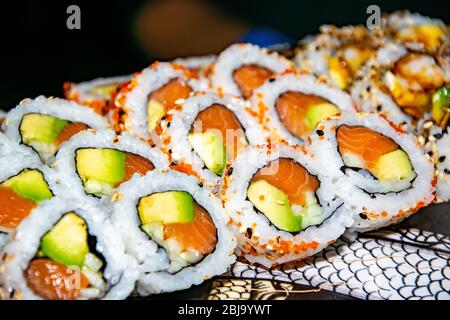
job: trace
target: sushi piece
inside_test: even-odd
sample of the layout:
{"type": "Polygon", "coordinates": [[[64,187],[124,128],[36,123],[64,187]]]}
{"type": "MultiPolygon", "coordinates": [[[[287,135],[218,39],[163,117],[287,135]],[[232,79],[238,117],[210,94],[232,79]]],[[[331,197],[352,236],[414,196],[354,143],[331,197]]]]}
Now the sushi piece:
{"type": "Polygon", "coordinates": [[[380,49],[374,59],[367,63],[366,75],[355,83],[351,90],[352,97],[364,112],[377,112],[385,115],[391,120],[398,124],[405,124],[408,130],[414,132],[416,126],[421,120],[426,119],[432,108],[432,97],[435,92],[449,81],[449,74],[432,55],[410,51],[403,46],[391,43],[380,49]]]}
{"type": "Polygon", "coordinates": [[[67,99],[89,107],[96,111],[98,114],[107,115],[109,110],[108,107],[118,90],[126,83],[131,80],[132,76],[128,75],[129,76],[118,76],[106,78],[99,78],[79,83],[65,82],[64,85],[64,94],[67,99]]]}
{"type": "Polygon", "coordinates": [[[55,174],[47,167],[41,165],[39,159],[35,158],[31,158],[21,153],[12,153],[0,157],[0,166],[2,170],[0,174],[0,249],[5,243],[9,237],[30,213],[35,208],[42,202],[52,198],[58,191],[55,174]]]}
{"type": "Polygon", "coordinates": [[[122,88],[114,101],[120,113],[115,121],[118,123],[121,130],[125,130],[133,135],[150,142],[155,139],[154,130],[169,110],[175,106],[175,102],[188,98],[192,91],[200,91],[208,89],[206,80],[197,78],[192,72],[180,65],[161,62],[155,62],[149,67],[134,76],[130,83],[122,88]]]}
{"type": "Polygon", "coordinates": [[[44,163],[48,161],[57,151],[61,144],[80,132],[89,129],[104,129],[108,127],[106,120],[88,108],[66,100],[55,98],[46,98],[41,96],[33,100],[27,99],[23,100],[18,106],[9,112],[5,121],[6,128],[5,133],[12,142],[25,145],[30,151],[38,153],[44,163]]]}
{"type": "Polygon", "coordinates": [[[125,247],[118,230],[107,220],[107,214],[103,208],[88,205],[78,200],[67,198],[54,198],[33,210],[29,217],[18,227],[17,232],[13,240],[7,244],[3,251],[0,277],[6,298],[32,300],[39,299],[56,300],[115,299],[124,299],[129,296],[134,288],[138,274],[137,265],[133,258],[125,254],[125,247]]]}
{"type": "Polygon", "coordinates": [[[234,252],[236,241],[226,225],[226,215],[219,201],[208,188],[199,186],[199,181],[193,177],[174,171],[170,171],[163,173],[151,172],[143,177],[135,177],[118,189],[113,202],[113,213],[112,220],[122,231],[128,250],[138,261],[141,273],[138,283],[138,294],[145,296],[151,294],[181,290],[201,283],[207,279],[224,273],[235,260],[234,252]],[[161,261],[159,270],[149,269],[148,265],[154,266],[156,260],[154,255],[158,246],[164,251],[165,261],[161,261]]]}
{"type": "Polygon", "coordinates": [[[198,93],[185,100],[182,104],[168,112],[167,120],[162,121],[158,130],[163,133],[161,138],[162,144],[161,149],[168,154],[173,168],[195,176],[212,188],[216,185],[227,165],[249,144],[260,144],[264,143],[263,129],[245,109],[245,104],[241,99],[228,95],[219,96],[213,93],[198,93]]]}
{"type": "Polygon", "coordinates": [[[212,68],[211,80],[213,88],[218,91],[219,95],[223,93],[241,97],[248,99],[252,96],[253,90],[262,85],[265,81],[273,76],[286,70],[295,68],[293,63],[287,59],[275,52],[270,53],[267,49],[261,48],[255,45],[247,44],[233,44],[222,52],[218,57],[212,68]]]}
{"type": "Polygon", "coordinates": [[[332,25],[325,25],[320,28],[320,34],[308,37],[301,41],[295,57],[295,63],[299,69],[312,73],[317,76],[324,77],[331,83],[344,90],[347,90],[361,72],[362,66],[374,55],[382,40],[363,26],[347,26],[339,28],[332,25]]]}
{"type": "Polygon", "coordinates": [[[303,74],[293,73],[285,73],[272,78],[256,90],[250,101],[250,107],[261,125],[269,129],[268,133],[273,139],[275,135],[292,144],[301,144],[304,138],[312,132],[317,124],[322,120],[328,117],[346,112],[355,113],[357,109],[350,96],[344,92],[323,82],[311,75],[303,74]]]}
{"type": "Polygon", "coordinates": [[[384,17],[383,20],[384,25],[383,29],[387,35],[400,42],[413,50],[418,51],[433,53],[437,50],[444,40],[448,38],[450,34],[448,29],[444,22],[438,19],[423,16],[417,13],[411,13],[408,11],[396,11],[384,17]]]}
{"type": "Polygon", "coordinates": [[[322,166],[324,174],[335,181],[338,196],[343,199],[346,207],[354,213],[355,224],[351,228],[357,231],[363,232],[398,222],[433,202],[436,182],[433,163],[430,157],[424,153],[421,145],[416,137],[407,133],[384,117],[374,114],[361,114],[355,115],[343,115],[319,124],[315,133],[311,135],[309,139],[310,143],[307,147],[322,166]]]}
{"type": "Polygon", "coordinates": [[[263,146],[251,146],[238,156],[235,162],[228,169],[221,184],[220,195],[225,208],[230,217],[230,224],[238,240],[238,253],[252,263],[258,263],[268,267],[303,259],[318,252],[340,237],[353,222],[351,215],[344,207],[342,201],[336,195],[335,187],[330,179],[321,174],[323,170],[302,146],[292,146],[282,143],[263,146]]]}
{"type": "Polygon", "coordinates": [[[58,153],[52,166],[56,171],[59,183],[72,193],[73,197],[85,198],[86,194],[94,198],[110,197],[115,189],[122,183],[132,178],[134,174],[143,175],[154,169],[161,170],[167,168],[167,159],[163,153],[126,133],[117,137],[111,129],[93,132],[85,132],[78,135],[62,146],[58,153]]]}

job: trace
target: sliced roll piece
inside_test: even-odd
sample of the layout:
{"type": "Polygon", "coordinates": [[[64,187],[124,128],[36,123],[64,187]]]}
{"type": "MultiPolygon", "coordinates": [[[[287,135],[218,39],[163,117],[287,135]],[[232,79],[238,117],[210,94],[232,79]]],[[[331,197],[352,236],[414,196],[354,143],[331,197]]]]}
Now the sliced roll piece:
{"type": "Polygon", "coordinates": [[[61,185],[70,190],[72,195],[81,198],[89,195],[93,198],[103,198],[109,201],[114,189],[124,182],[132,178],[134,174],[143,175],[154,169],[162,170],[168,167],[167,157],[159,149],[151,148],[144,142],[125,133],[117,137],[111,129],[93,132],[86,131],[72,138],[69,142],[65,143],[57,153],[55,161],[52,165],[56,170],[58,181],[61,185]]]}
{"type": "Polygon", "coordinates": [[[48,161],[55,153],[62,144],[73,136],[88,129],[107,129],[109,126],[106,120],[91,109],[63,99],[55,98],[48,98],[41,96],[35,99],[25,99],[15,108],[9,112],[5,121],[6,128],[5,133],[12,142],[27,146],[29,150],[38,153],[44,163],[48,161]]]}
{"type": "Polygon", "coordinates": [[[172,168],[195,176],[212,188],[216,185],[223,173],[227,164],[231,162],[248,144],[265,144],[263,129],[246,109],[245,104],[241,99],[228,95],[219,96],[213,93],[198,93],[185,100],[182,104],[170,111],[166,120],[161,122],[162,142],[162,148],[170,158],[172,168]]]}
{"type": "Polygon", "coordinates": [[[322,166],[324,175],[330,176],[335,182],[338,194],[344,201],[347,208],[355,213],[355,223],[352,228],[362,232],[378,228],[398,222],[431,203],[434,199],[435,183],[434,167],[431,158],[424,153],[421,145],[416,137],[407,133],[384,117],[374,114],[361,114],[355,116],[345,115],[320,123],[315,133],[311,135],[309,140],[311,144],[307,147],[322,166]]]}
{"type": "Polygon", "coordinates": [[[33,210],[30,216],[19,226],[15,238],[4,248],[0,278],[8,298],[15,299],[77,300],[92,299],[125,299],[133,291],[138,274],[137,265],[134,259],[125,254],[125,246],[120,236],[120,232],[108,221],[107,214],[103,208],[89,205],[81,201],[68,198],[54,198],[33,210]]]}
{"type": "Polygon", "coordinates": [[[437,90],[450,81],[449,74],[432,55],[411,51],[400,45],[390,43],[379,49],[375,57],[366,66],[365,75],[355,83],[351,90],[352,97],[364,112],[376,112],[385,115],[391,120],[398,124],[406,125],[407,131],[416,132],[416,126],[420,121],[428,118],[432,108],[432,97],[437,90]]]}
{"type": "Polygon", "coordinates": [[[120,187],[113,203],[113,220],[116,225],[120,226],[129,251],[137,260],[141,268],[141,274],[138,284],[138,292],[142,295],[146,295],[186,289],[193,285],[197,285],[214,276],[225,273],[229,267],[235,260],[234,252],[236,245],[235,239],[226,226],[227,220],[226,215],[219,201],[208,188],[199,186],[199,181],[193,177],[173,171],[163,173],[151,172],[143,177],[135,177],[120,187]],[[154,256],[156,244],[163,250],[167,260],[164,270],[157,271],[148,269],[148,264],[153,266],[155,262],[154,256]]]}
{"type": "Polygon", "coordinates": [[[126,76],[117,76],[105,78],[99,78],[88,81],[78,83],[68,82],[64,82],[64,94],[67,100],[71,100],[80,104],[88,106],[94,110],[99,114],[103,115],[107,115],[109,110],[108,106],[121,86],[130,81],[132,77],[130,74],[126,76]]]}
{"type": "Polygon", "coordinates": [[[211,79],[213,87],[219,94],[224,93],[249,99],[256,88],[260,86],[268,79],[274,75],[289,69],[293,69],[294,66],[292,62],[275,52],[270,53],[267,49],[259,47],[255,45],[241,43],[232,45],[223,51],[218,57],[212,68],[212,72],[211,79]]]}
{"type": "Polygon", "coordinates": [[[382,40],[362,25],[354,26],[345,26],[339,28],[333,25],[325,25],[320,27],[320,34],[307,37],[300,42],[298,50],[295,57],[295,63],[299,69],[312,73],[317,76],[324,77],[331,83],[343,90],[347,90],[356,78],[361,74],[362,66],[374,55],[382,40]]]}
{"type": "Polygon", "coordinates": [[[397,11],[383,17],[384,28],[382,29],[387,35],[404,44],[411,49],[416,51],[435,52],[445,39],[449,37],[450,33],[445,23],[441,20],[424,16],[417,13],[412,13],[408,11],[397,11]]]}
{"type": "Polygon", "coordinates": [[[344,207],[342,201],[336,195],[335,185],[320,172],[324,169],[318,166],[303,147],[284,144],[274,144],[269,146],[252,146],[238,156],[233,164],[228,169],[222,182],[220,194],[225,208],[231,219],[231,225],[238,240],[238,253],[252,263],[258,263],[268,267],[303,259],[318,252],[334,241],[344,233],[346,227],[351,226],[353,222],[351,215],[344,207]]]}
{"type": "Polygon", "coordinates": [[[155,62],[151,66],[136,74],[128,85],[124,86],[116,97],[115,102],[121,113],[119,121],[122,129],[144,140],[151,140],[153,132],[161,120],[171,108],[175,107],[175,102],[184,100],[194,91],[198,91],[207,90],[208,86],[206,81],[198,78],[189,70],[180,65],[163,62],[155,62]]]}
{"type": "Polygon", "coordinates": [[[2,169],[0,176],[0,249],[14,232],[20,224],[40,203],[50,199],[56,194],[60,193],[56,180],[55,173],[47,167],[42,165],[38,158],[31,158],[19,153],[14,153],[9,155],[0,157],[0,166],[2,169]]]}
{"type": "Polygon", "coordinates": [[[304,138],[312,131],[320,121],[328,117],[347,112],[353,113],[357,111],[357,108],[348,94],[323,82],[311,75],[292,72],[279,75],[267,81],[260,87],[256,89],[250,101],[250,108],[260,124],[269,130],[265,133],[273,138],[278,137],[292,144],[301,144],[304,138]]]}

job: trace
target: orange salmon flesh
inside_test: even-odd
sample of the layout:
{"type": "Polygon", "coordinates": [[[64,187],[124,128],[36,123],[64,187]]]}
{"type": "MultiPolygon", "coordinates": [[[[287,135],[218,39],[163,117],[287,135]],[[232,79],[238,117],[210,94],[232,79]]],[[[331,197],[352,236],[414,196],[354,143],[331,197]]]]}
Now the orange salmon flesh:
{"type": "Polygon", "coordinates": [[[71,123],[65,126],[61,131],[57,137],[55,141],[56,148],[57,147],[58,147],[64,142],[68,140],[73,136],[80,132],[85,130],[89,128],[85,124],[79,123],[75,122],[77,123],[71,123]]]}
{"type": "Polygon", "coordinates": [[[127,181],[136,173],[141,174],[139,175],[144,175],[149,171],[153,170],[154,166],[151,161],[140,156],[132,153],[126,153],[125,160],[125,179],[123,182],[127,181]]]}
{"type": "Polygon", "coordinates": [[[216,129],[220,131],[226,148],[227,159],[233,160],[245,146],[245,133],[240,123],[232,111],[231,111],[224,106],[219,104],[214,104],[201,112],[198,115],[192,128],[201,127],[202,132],[203,132],[209,129],[216,129]],[[229,136],[233,137],[233,141],[226,141],[232,139],[227,139],[227,130],[229,136]]]}
{"type": "Polygon", "coordinates": [[[310,129],[305,119],[308,110],[310,106],[323,103],[327,103],[328,101],[322,98],[312,95],[289,91],[282,94],[276,101],[276,109],[282,123],[287,130],[296,137],[301,138],[310,131],[310,129]]]}
{"type": "Polygon", "coordinates": [[[31,262],[25,274],[25,279],[29,287],[37,294],[43,298],[49,300],[74,300],[78,298],[81,289],[87,288],[89,281],[81,272],[76,272],[59,263],[49,259],[39,258],[31,262]]]}
{"type": "Polygon", "coordinates": [[[320,186],[319,180],[308,172],[307,169],[300,164],[290,159],[284,158],[279,159],[271,162],[263,168],[256,172],[251,182],[263,180],[286,193],[291,204],[296,204],[302,206],[306,205],[306,199],[305,192],[315,192],[320,186]]]}
{"type": "Polygon", "coordinates": [[[268,79],[273,76],[274,73],[270,70],[264,67],[252,64],[248,65],[245,65],[237,69],[233,73],[233,78],[236,83],[240,89],[243,97],[246,99],[250,98],[253,93],[253,90],[259,87],[268,79]]]}
{"type": "Polygon", "coordinates": [[[7,231],[11,231],[15,229],[25,217],[27,217],[31,211],[37,204],[33,201],[25,198],[16,193],[12,188],[0,186],[0,201],[1,205],[0,210],[0,230],[7,231]]]}
{"type": "Polygon", "coordinates": [[[183,251],[185,250],[192,249],[204,255],[211,253],[215,248],[217,241],[217,232],[211,218],[204,208],[195,203],[194,210],[194,221],[187,223],[173,223],[164,225],[164,238],[166,239],[171,238],[176,240],[181,246],[183,251]]]}
{"type": "Polygon", "coordinates": [[[179,99],[184,99],[188,98],[192,90],[186,83],[185,81],[178,79],[172,79],[164,85],[158,89],[152,92],[148,96],[148,101],[153,99],[157,101],[166,107],[171,109],[175,105],[175,101],[179,99]]]}
{"type": "Polygon", "coordinates": [[[341,155],[348,152],[360,156],[365,162],[368,168],[373,168],[376,164],[381,156],[396,150],[400,147],[391,139],[377,132],[362,126],[352,126],[342,125],[337,130],[336,136],[339,152],[341,155]]]}

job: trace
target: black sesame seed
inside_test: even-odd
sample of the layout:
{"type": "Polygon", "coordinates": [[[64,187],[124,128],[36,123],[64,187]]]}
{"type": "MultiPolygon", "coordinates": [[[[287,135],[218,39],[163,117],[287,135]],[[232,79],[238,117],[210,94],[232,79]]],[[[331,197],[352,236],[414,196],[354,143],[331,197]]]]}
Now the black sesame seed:
{"type": "Polygon", "coordinates": [[[382,105],[378,105],[376,108],[377,111],[380,112],[382,111],[382,105]]]}
{"type": "Polygon", "coordinates": [[[441,133],[437,133],[439,134],[434,134],[434,137],[437,139],[441,139],[443,136],[443,134],[441,133]]]}
{"type": "Polygon", "coordinates": [[[445,175],[446,174],[450,174],[450,170],[446,168],[444,170],[445,175]]]}
{"type": "Polygon", "coordinates": [[[170,128],[171,123],[170,121],[167,125],[167,128],[170,128]]]}
{"type": "Polygon", "coordinates": [[[151,144],[151,148],[155,148],[156,146],[156,144],[151,144]]]}
{"type": "Polygon", "coordinates": [[[371,198],[374,199],[376,199],[376,195],[375,194],[371,194],[371,198]]]}
{"type": "Polygon", "coordinates": [[[446,158],[446,156],[443,156],[439,157],[439,162],[444,162],[446,158]]]}
{"type": "Polygon", "coordinates": [[[172,154],[172,150],[170,148],[169,153],[170,154],[172,154]]]}
{"type": "Polygon", "coordinates": [[[269,82],[273,83],[271,82],[275,82],[276,79],[274,78],[270,78],[269,81],[269,82]]]}
{"type": "Polygon", "coordinates": [[[431,157],[433,156],[433,152],[431,151],[430,150],[427,154],[431,157]]]}
{"type": "Polygon", "coordinates": [[[233,167],[230,167],[227,172],[228,177],[229,176],[232,175],[233,171],[233,167]]]}
{"type": "Polygon", "coordinates": [[[317,130],[316,132],[318,136],[323,136],[324,135],[324,131],[322,130],[317,130]]]}
{"type": "Polygon", "coordinates": [[[366,220],[367,218],[367,216],[365,214],[361,213],[359,215],[361,219],[366,220]]]}
{"type": "Polygon", "coordinates": [[[245,236],[250,239],[252,236],[252,230],[251,228],[247,228],[246,231],[245,236]]]}
{"type": "Polygon", "coordinates": [[[200,182],[198,183],[199,187],[203,187],[204,186],[202,182],[200,182]]]}

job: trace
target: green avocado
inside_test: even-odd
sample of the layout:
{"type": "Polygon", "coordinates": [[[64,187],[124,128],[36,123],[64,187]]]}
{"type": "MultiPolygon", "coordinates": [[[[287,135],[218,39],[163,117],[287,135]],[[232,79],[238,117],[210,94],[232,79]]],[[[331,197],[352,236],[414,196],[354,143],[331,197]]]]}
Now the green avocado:
{"type": "Polygon", "coordinates": [[[159,122],[165,115],[165,111],[164,107],[161,103],[154,99],[152,99],[148,102],[147,107],[147,111],[148,119],[147,117],[148,126],[148,130],[149,132],[153,132],[159,122]]]}
{"type": "Polygon", "coordinates": [[[306,119],[311,129],[315,128],[318,123],[322,120],[335,115],[340,114],[340,109],[338,108],[334,105],[330,103],[323,103],[319,104],[313,105],[309,107],[306,113],[306,119]]]}
{"type": "Polygon", "coordinates": [[[298,232],[302,230],[302,217],[299,215],[295,215],[290,206],[288,197],[284,192],[263,180],[259,180],[252,183],[248,188],[247,195],[249,199],[257,209],[263,213],[277,228],[290,232],[298,232]]]}
{"type": "Polygon", "coordinates": [[[435,122],[440,123],[444,118],[446,114],[446,113],[450,112],[450,87],[443,87],[436,91],[432,98],[433,104],[432,113],[432,117],[435,122]]]}
{"type": "Polygon", "coordinates": [[[3,182],[1,186],[12,188],[17,194],[25,198],[33,201],[38,202],[52,198],[52,194],[47,183],[44,178],[43,174],[39,170],[33,169],[26,169],[17,175],[3,182]]]}
{"type": "Polygon", "coordinates": [[[189,193],[182,191],[169,191],[165,192],[157,193],[141,198],[138,205],[138,210],[139,216],[143,225],[149,224],[154,222],[158,222],[163,224],[174,223],[186,223],[194,221],[194,201],[192,197],[189,193]]]}
{"type": "Polygon", "coordinates": [[[41,250],[44,255],[67,266],[82,266],[84,262],[86,254],[89,252],[87,227],[83,219],[78,216],[74,213],[66,213],[59,221],[49,232],[44,235],[41,241],[41,250]]]}
{"type": "Polygon", "coordinates": [[[113,149],[105,149],[85,148],[76,151],[76,165],[77,171],[84,184],[84,186],[87,192],[93,194],[110,194],[116,185],[125,179],[125,160],[126,156],[125,152],[113,149]]]}
{"type": "Polygon", "coordinates": [[[51,144],[55,141],[59,134],[65,126],[69,124],[69,122],[52,116],[41,114],[26,114],[22,119],[20,126],[20,132],[22,137],[22,141],[26,144],[29,144],[33,142],[39,142],[51,144]]]}
{"type": "Polygon", "coordinates": [[[407,154],[402,150],[398,149],[398,150],[385,154],[381,156],[374,168],[370,171],[374,176],[380,180],[399,180],[404,179],[410,177],[413,170],[412,165],[407,154]]]}
{"type": "Polygon", "coordinates": [[[217,130],[207,130],[204,132],[191,132],[188,137],[189,142],[191,143],[195,151],[203,161],[206,167],[213,172],[218,175],[222,175],[224,170],[226,166],[226,151],[225,147],[221,133],[217,130]]]}

